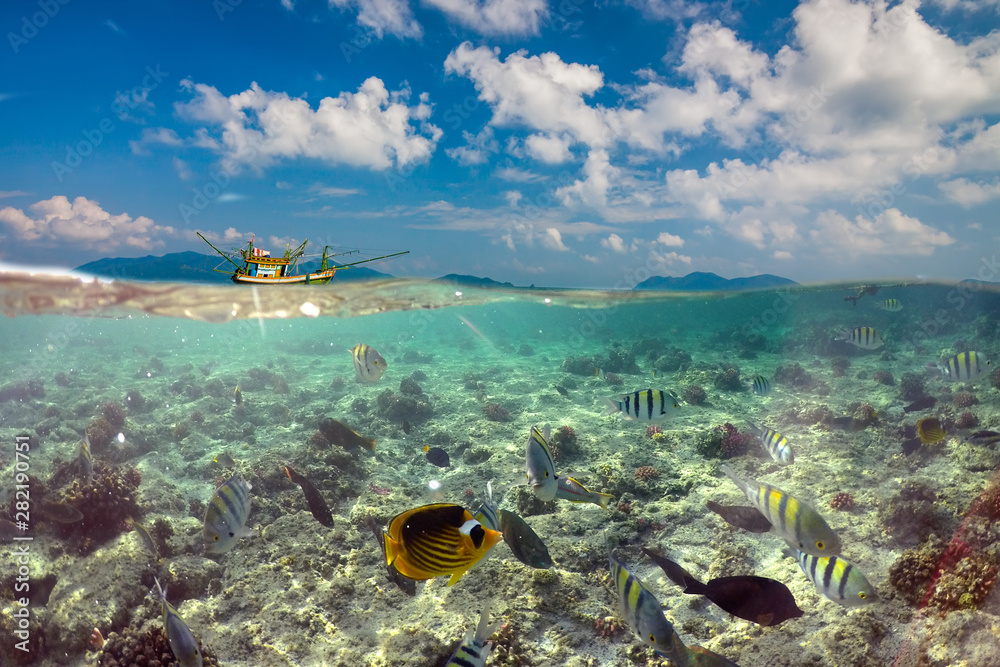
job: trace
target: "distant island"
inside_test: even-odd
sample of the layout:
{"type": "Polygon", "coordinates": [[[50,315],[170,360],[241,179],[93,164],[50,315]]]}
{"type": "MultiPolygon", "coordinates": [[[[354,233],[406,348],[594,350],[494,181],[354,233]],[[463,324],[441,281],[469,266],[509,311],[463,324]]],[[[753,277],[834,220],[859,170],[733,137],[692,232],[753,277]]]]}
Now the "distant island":
{"type": "Polygon", "coordinates": [[[514,284],[507,282],[499,282],[490,278],[459,274],[448,274],[434,280],[438,282],[444,282],[472,287],[488,288],[492,287],[515,288],[514,284]]]}
{"type": "Polygon", "coordinates": [[[767,274],[729,279],[722,278],[716,274],[708,272],[693,272],[681,277],[673,277],[653,276],[636,285],[635,290],[699,291],[733,291],[763,289],[797,285],[798,283],[783,277],[767,274]]]}
{"type": "MultiPolygon", "coordinates": [[[[191,282],[232,283],[228,273],[214,272],[214,268],[226,269],[219,263],[225,261],[214,255],[207,255],[191,251],[169,253],[163,256],[148,256],[136,258],[105,258],[84,264],[73,270],[104,278],[146,281],[176,281],[191,282]]],[[[364,267],[353,267],[337,272],[335,280],[339,281],[352,280],[367,280],[379,278],[389,278],[394,276],[364,267]]],[[[319,261],[314,260],[299,263],[298,272],[305,273],[318,270],[320,265],[319,261]]]]}

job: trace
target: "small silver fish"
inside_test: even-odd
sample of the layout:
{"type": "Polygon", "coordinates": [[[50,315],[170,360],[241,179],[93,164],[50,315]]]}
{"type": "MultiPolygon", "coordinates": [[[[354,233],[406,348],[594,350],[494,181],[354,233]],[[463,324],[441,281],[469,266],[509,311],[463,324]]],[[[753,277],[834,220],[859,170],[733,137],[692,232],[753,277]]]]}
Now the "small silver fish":
{"type": "Polygon", "coordinates": [[[81,476],[88,483],[94,481],[94,471],[89,434],[86,434],[84,440],[80,443],[79,460],[79,465],[81,476]]]}
{"type": "Polygon", "coordinates": [[[150,534],[142,524],[134,520],[129,520],[129,522],[135,531],[140,537],[141,541],[154,556],[154,557],[158,557],[158,553],[153,539],[150,534]]]}
{"type": "Polygon", "coordinates": [[[154,578],[162,604],[163,622],[169,645],[179,667],[201,667],[203,663],[202,655],[197,642],[192,632],[174,607],[167,601],[166,592],[160,585],[158,580],[154,578]]]}
{"type": "Polygon", "coordinates": [[[479,623],[475,632],[469,632],[463,641],[448,662],[444,667],[485,667],[488,658],[493,646],[492,642],[487,642],[488,638],[500,627],[501,623],[489,625],[491,601],[487,601],[482,611],[479,623]]]}
{"type": "Polygon", "coordinates": [[[574,478],[566,476],[558,477],[558,486],[556,496],[557,499],[565,500],[577,503],[593,503],[607,510],[609,503],[615,498],[611,495],[590,491],[574,478]]]}
{"type": "Polygon", "coordinates": [[[543,501],[551,501],[555,499],[558,487],[557,477],[555,471],[554,460],[548,442],[551,431],[549,424],[545,424],[541,432],[534,425],[531,429],[526,449],[526,473],[529,485],[533,493],[543,501]]]}
{"type": "Polygon", "coordinates": [[[250,491],[252,486],[237,473],[230,478],[217,489],[209,503],[204,521],[203,538],[207,553],[224,553],[233,547],[237,540],[255,534],[245,526],[250,509],[250,491]]]}
{"type": "Polygon", "coordinates": [[[358,380],[367,384],[372,384],[377,382],[383,375],[387,368],[386,360],[373,348],[362,343],[360,343],[349,349],[352,354],[353,361],[358,380]]]}

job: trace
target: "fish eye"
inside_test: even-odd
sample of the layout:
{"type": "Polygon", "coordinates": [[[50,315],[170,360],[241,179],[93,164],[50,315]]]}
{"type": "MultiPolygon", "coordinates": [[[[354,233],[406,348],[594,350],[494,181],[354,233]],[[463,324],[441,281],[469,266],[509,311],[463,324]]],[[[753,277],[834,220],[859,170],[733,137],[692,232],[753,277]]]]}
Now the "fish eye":
{"type": "Polygon", "coordinates": [[[214,535],[216,536],[212,539],[216,542],[218,542],[219,538],[219,535],[214,535]]]}
{"type": "Polygon", "coordinates": [[[859,598],[863,600],[867,597],[866,593],[862,591],[858,593],[859,598]]]}
{"type": "Polygon", "coordinates": [[[546,471],[545,474],[546,479],[548,479],[550,475],[548,471],[546,471]]]}
{"type": "Polygon", "coordinates": [[[654,635],[652,634],[649,635],[650,642],[654,643],[654,644],[656,643],[656,639],[654,635]]]}
{"type": "Polygon", "coordinates": [[[816,548],[821,550],[825,549],[825,544],[822,540],[818,540],[815,544],[816,548]]]}

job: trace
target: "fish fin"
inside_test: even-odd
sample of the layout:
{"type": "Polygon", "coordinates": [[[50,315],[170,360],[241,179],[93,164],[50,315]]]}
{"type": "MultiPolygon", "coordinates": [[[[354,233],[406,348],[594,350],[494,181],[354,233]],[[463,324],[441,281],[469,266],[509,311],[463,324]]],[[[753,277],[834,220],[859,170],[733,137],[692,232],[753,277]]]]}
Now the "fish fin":
{"type": "Polygon", "coordinates": [[[386,565],[392,565],[398,556],[399,544],[394,540],[383,530],[382,532],[383,536],[383,546],[386,558],[386,565]]]}
{"type": "Polygon", "coordinates": [[[376,439],[365,439],[365,447],[371,451],[374,452],[376,448],[376,439]]]}
{"type": "Polygon", "coordinates": [[[724,464],[718,469],[725,474],[739,487],[742,492],[746,495],[748,491],[748,484],[736,474],[729,466],[724,464]]]}
{"type": "Polygon", "coordinates": [[[447,584],[448,587],[452,586],[459,581],[462,577],[475,563],[470,563],[469,565],[460,570],[456,571],[452,573],[447,584]]]}
{"type": "Polygon", "coordinates": [[[252,529],[245,526],[238,530],[235,534],[235,538],[244,538],[254,536],[258,533],[252,529]]]}
{"type": "Polygon", "coordinates": [[[604,509],[608,509],[610,502],[614,500],[614,496],[610,494],[597,493],[598,505],[604,509]]]}
{"type": "Polygon", "coordinates": [[[766,627],[771,625],[775,615],[772,611],[771,613],[762,614],[757,617],[757,623],[762,626],[766,627]]]}
{"type": "Polygon", "coordinates": [[[492,625],[489,624],[489,620],[493,601],[490,599],[485,602],[475,636],[480,642],[485,642],[502,624],[502,622],[498,622],[492,625]]]}
{"type": "Polygon", "coordinates": [[[605,411],[601,416],[609,416],[616,413],[620,411],[618,404],[615,400],[610,398],[606,398],[605,401],[607,405],[607,409],[605,411]]]}

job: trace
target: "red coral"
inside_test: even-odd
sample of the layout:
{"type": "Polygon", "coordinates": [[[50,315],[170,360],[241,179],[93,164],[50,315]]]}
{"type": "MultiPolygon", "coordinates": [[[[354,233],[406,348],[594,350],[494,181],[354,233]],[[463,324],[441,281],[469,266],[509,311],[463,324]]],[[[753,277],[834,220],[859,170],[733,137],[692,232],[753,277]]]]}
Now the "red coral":
{"type": "Polygon", "coordinates": [[[841,510],[851,510],[854,506],[854,498],[850,493],[844,492],[839,493],[832,499],[830,504],[831,508],[841,510]]]}
{"type": "Polygon", "coordinates": [[[482,411],[487,420],[497,422],[508,422],[511,418],[509,411],[501,405],[497,403],[490,403],[482,406],[482,411]]]}
{"type": "Polygon", "coordinates": [[[716,427],[716,430],[722,433],[722,439],[720,444],[720,448],[723,458],[731,458],[745,454],[749,449],[757,440],[756,436],[749,433],[742,433],[733,425],[727,422],[722,426],[716,427]]]}
{"type": "Polygon", "coordinates": [[[874,373],[872,377],[874,381],[881,384],[890,386],[894,384],[894,378],[891,372],[884,370],[879,370],[874,373]]]}
{"type": "Polygon", "coordinates": [[[961,429],[967,429],[975,427],[979,424],[979,420],[977,416],[970,412],[967,411],[960,414],[955,421],[955,427],[961,429]]]}
{"type": "Polygon", "coordinates": [[[653,425],[649,425],[646,429],[645,433],[646,437],[652,438],[657,434],[662,434],[662,430],[659,426],[653,425]]]}
{"type": "Polygon", "coordinates": [[[126,414],[124,408],[116,402],[107,402],[104,407],[103,412],[103,416],[111,425],[114,429],[122,429],[125,423],[126,414]]]}
{"type": "Polygon", "coordinates": [[[978,403],[978,401],[975,396],[967,392],[956,392],[953,397],[953,402],[957,407],[962,408],[970,407],[978,403]]]}
{"type": "Polygon", "coordinates": [[[660,475],[659,471],[651,466],[645,465],[647,466],[641,466],[636,469],[634,476],[636,480],[645,481],[649,481],[658,478],[660,475]]]}

